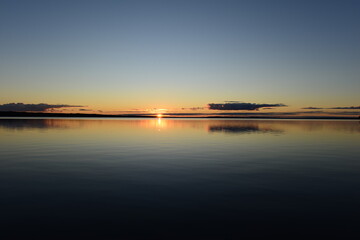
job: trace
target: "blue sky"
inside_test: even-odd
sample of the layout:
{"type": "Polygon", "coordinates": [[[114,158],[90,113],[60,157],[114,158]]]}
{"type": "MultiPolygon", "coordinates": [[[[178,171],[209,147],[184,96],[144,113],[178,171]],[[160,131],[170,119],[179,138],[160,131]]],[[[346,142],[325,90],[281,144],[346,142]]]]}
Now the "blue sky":
{"type": "Polygon", "coordinates": [[[197,0],[187,1],[22,1],[10,1],[0,1],[0,54],[0,104],[12,102],[86,105],[94,109],[120,110],[160,108],[173,109],[202,106],[231,100],[255,103],[284,103],[292,110],[310,106],[330,107],[359,105],[360,75],[360,1],[201,1],[197,0]]]}

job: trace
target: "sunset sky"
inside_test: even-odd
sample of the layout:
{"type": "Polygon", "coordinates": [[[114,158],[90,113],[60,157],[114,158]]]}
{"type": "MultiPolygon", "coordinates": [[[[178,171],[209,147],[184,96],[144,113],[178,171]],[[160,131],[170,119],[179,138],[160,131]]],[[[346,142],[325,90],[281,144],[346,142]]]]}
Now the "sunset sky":
{"type": "Polygon", "coordinates": [[[319,108],[323,111],[344,111],[359,112],[360,98],[360,1],[332,1],[250,0],[246,1],[234,0],[146,0],[50,1],[34,1],[0,0],[0,106],[11,103],[64,105],[55,109],[68,111],[117,112],[149,112],[153,111],[174,112],[226,111],[230,109],[212,109],[207,107],[209,103],[221,104],[230,101],[231,106],[246,103],[275,105],[254,109],[233,109],[239,112],[258,110],[266,112],[279,111],[314,111],[305,107],[319,108]]]}

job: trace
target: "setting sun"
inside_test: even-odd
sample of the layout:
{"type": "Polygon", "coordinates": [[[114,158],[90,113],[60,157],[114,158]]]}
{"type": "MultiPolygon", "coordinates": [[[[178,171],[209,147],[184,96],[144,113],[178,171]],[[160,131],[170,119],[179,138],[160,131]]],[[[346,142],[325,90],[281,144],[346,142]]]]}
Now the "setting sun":
{"type": "Polygon", "coordinates": [[[161,118],[163,116],[160,112],[158,115],[157,113],[157,118],[161,118]]]}

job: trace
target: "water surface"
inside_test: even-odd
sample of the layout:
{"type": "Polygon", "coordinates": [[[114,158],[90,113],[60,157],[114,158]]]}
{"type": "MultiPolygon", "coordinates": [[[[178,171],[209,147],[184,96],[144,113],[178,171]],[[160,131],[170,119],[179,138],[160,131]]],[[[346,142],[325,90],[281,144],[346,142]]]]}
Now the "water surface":
{"type": "Polygon", "coordinates": [[[356,121],[295,120],[163,119],[0,119],[0,187],[1,239],[230,239],[237,239],[250,236],[283,236],[291,238],[295,236],[354,236],[358,234],[358,220],[360,212],[360,123],[356,121]]]}

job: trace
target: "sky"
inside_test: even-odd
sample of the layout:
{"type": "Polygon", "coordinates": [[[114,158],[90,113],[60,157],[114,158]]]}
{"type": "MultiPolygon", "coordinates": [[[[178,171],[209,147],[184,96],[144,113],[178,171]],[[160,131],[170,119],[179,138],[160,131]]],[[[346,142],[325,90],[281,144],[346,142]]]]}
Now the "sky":
{"type": "Polygon", "coordinates": [[[0,110],[7,108],[9,103],[46,104],[59,111],[100,111],[108,113],[133,112],[174,112],[229,111],[229,107],[235,107],[232,112],[262,111],[267,112],[312,111],[316,108],[317,112],[328,111],[354,111],[360,108],[350,109],[360,105],[360,1],[340,0],[285,1],[279,0],[178,0],[104,0],[38,1],[0,0],[0,110]],[[241,103],[262,105],[263,107],[248,109],[242,107],[241,103]],[[208,104],[224,104],[224,109],[211,109],[208,104]]]}

